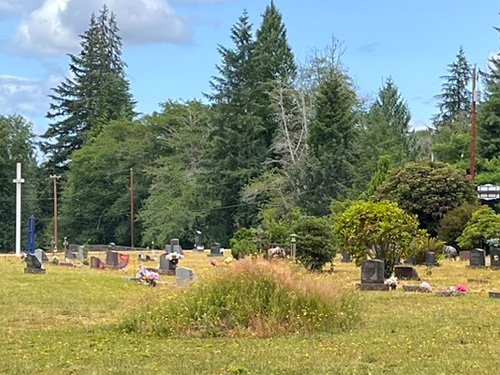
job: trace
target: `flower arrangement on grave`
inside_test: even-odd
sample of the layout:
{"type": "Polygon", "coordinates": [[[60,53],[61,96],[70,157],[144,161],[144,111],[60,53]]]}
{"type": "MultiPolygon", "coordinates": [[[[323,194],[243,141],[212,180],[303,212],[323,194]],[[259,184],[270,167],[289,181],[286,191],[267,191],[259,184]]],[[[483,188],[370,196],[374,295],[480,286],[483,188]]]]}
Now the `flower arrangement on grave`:
{"type": "Polygon", "coordinates": [[[145,266],[141,265],[139,271],[136,276],[140,281],[143,285],[147,285],[156,286],[156,283],[158,279],[158,273],[148,270],[145,266]]]}
{"type": "Polygon", "coordinates": [[[393,276],[391,276],[391,277],[385,280],[384,283],[384,284],[389,285],[392,290],[395,290],[397,285],[398,281],[397,277],[393,276]]]}
{"type": "Polygon", "coordinates": [[[233,261],[234,259],[232,257],[228,257],[224,259],[224,263],[227,265],[230,265],[233,261]]]}
{"type": "Polygon", "coordinates": [[[273,247],[275,248],[270,248],[268,251],[268,258],[272,259],[273,258],[285,258],[286,255],[285,250],[285,249],[278,247],[273,247]]]}
{"type": "Polygon", "coordinates": [[[211,260],[210,261],[210,265],[215,266],[219,265],[218,264],[217,260],[213,259],[211,260]]]}
{"type": "Polygon", "coordinates": [[[172,253],[167,254],[166,258],[170,263],[175,265],[178,264],[179,260],[185,257],[181,254],[176,252],[174,252],[172,253]]]}
{"type": "Polygon", "coordinates": [[[54,256],[52,260],[52,264],[57,265],[59,265],[59,261],[58,257],[54,256]]]}

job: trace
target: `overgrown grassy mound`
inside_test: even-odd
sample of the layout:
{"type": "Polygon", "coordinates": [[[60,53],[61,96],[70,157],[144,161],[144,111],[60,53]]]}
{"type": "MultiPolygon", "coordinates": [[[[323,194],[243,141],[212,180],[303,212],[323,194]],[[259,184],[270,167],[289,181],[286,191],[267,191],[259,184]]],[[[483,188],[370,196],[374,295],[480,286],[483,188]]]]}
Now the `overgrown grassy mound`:
{"type": "Polygon", "coordinates": [[[292,333],[329,332],[349,329],[359,318],[359,306],[354,296],[341,290],[338,284],[326,277],[295,273],[285,262],[247,261],[240,261],[235,267],[223,270],[220,275],[198,282],[191,288],[174,291],[163,292],[160,298],[143,304],[141,308],[123,322],[120,328],[129,333],[133,332],[164,337],[196,337],[239,336],[268,337],[292,333]]]}

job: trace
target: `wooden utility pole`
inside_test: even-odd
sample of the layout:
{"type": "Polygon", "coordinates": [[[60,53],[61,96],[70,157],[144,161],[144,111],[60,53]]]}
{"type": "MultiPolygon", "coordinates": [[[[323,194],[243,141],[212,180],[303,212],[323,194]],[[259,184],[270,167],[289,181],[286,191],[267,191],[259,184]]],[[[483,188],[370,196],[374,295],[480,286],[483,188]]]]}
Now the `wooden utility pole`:
{"type": "Polygon", "coordinates": [[[55,251],[59,250],[58,249],[58,203],[57,186],[57,182],[61,177],[62,176],[54,175],[50,175],[50,177],[53,181],[53,196],[54,204],[54,232],[55,251]]]}
{"type": "Polygon", "coordinates": [[[134,175],[132,167],[130,170],[130,211],[131,209],[130,216],[130,223],[131,243],[131,248],[134,248],[134,175]]]}
{"type": "Polygon", "coordinates": [[[472,101],[472,119],[471,144],[470,167],[470,173],[471,179],[473,182],[475,178],[476,156],[476,140],[477,136],[476,113],[476,65],[473,70],[473,75],[472,80],[473,78],[472,101]]]}

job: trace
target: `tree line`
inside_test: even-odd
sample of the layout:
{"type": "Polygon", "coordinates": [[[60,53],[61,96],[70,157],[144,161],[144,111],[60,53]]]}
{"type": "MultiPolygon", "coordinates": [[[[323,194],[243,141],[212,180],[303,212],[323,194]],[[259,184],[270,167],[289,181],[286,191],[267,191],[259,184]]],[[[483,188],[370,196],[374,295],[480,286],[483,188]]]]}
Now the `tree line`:
{"type": "MultiPolygon", "coordinates": [[[[53,228],[53,204],[51,174],[61,175],[58,193],[60,204],[59,233],[75,243],[105,243],[130,244],[130,170],[135,171],[135,245],[165,244],[171,238],[180,238],[185,247],[192,244],[196,229],[204,233],[206,243],[215,241],[227,246],[237,230],[292,217],[298,213],[319,217],[330,215],[336,203],[373,196],[390,171],[413,161],[438,160],[467,173],[470,153],[472,68],[462,47],[443,78],[442,91],[436,96],[437,110],[430,128],[416,131],[410,127],[411,111],[392,78],[386,79],[374,100],[368,101],[360,97],[343,61],[344,44],[335,38],[323,49],[314,51],[302,61],[297,60],[288,41],[286,26],[279,10],[273,2],[265,8],[259,25],[254,27],[245,11],[231,29],[231,46],[217,46],[220,57],[216,75],[210,81],[211,92],[196,100],[180,101],[166,100],[155,113],[139,114],[128,82],[117,18],[106,6],[91,17],[89,27],[81,36],[79,54],[69,55],[71,76],[52,89],[48,114],[50,125],[37,144],[31,124],[20,116],[6,114],[0,117],[0,227],[0,252],[13,249],[15,187],[12,181],[16,162],[22,161],[25,175],[23,223],[31,213],[38,217],[38,241],[40,246],[49,246],[53,228]],[[43,156],[35,158],[37,146],[43,156]]],[[[500,183],[500,59],[492,58],[489,72],[482,72],[486,90],[478,112],[478,142],[477,183],[500,183]]]]}

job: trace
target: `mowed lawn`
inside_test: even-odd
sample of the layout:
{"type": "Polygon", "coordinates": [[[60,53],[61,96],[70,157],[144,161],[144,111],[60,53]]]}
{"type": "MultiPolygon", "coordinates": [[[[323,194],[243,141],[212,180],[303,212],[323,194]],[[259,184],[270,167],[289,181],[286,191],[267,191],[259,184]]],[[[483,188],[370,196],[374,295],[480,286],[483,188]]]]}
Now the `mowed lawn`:
{"type": "MultiPolygon", "coordinates": [[[[144,298],[151,298],[174,285],[174,276],[161,276],[167,285],[157,288],[150,288],[121,280],[127,276],[132,276],[140,263],[133,257],[128,275],[118,271],[70,268],[47,265],[46,275],[23,275],[24,263],[12,256],[0,258],[0,374],[7,374],[203,374],[481,374],[499,374],[499,362],[497,354],[500,345],[500,300],[488,299],[488,290],[500,290],[500,271],[469,269],[466,262],[445,261],[443,266],[430,270],[418,266],[420,276],[440,290],[462,282],[472,289],[468,296],[450,298],[401,292],[400,287],[394,292],[357,292],[363,312],[362,322],[349,332],[308,336],[290,336],[271,339],[201,339],[169,340],[120,333],[117,326],[121,319],[139,306],[144,298]],[[488,280],[484,284],[468,282],[468,279],[488,280]]],[[[224,264],[212,268],[206,255],[187,252],[180,265],[191,267],[202,277],[210,273],[223,272],[224,264]]],[[[334,273],[327,277],[342,279],[344,287],[355,291],[355,283],[359,281],[359,269],[352,264],[343,264],[337,259],[334,273]]]]}

